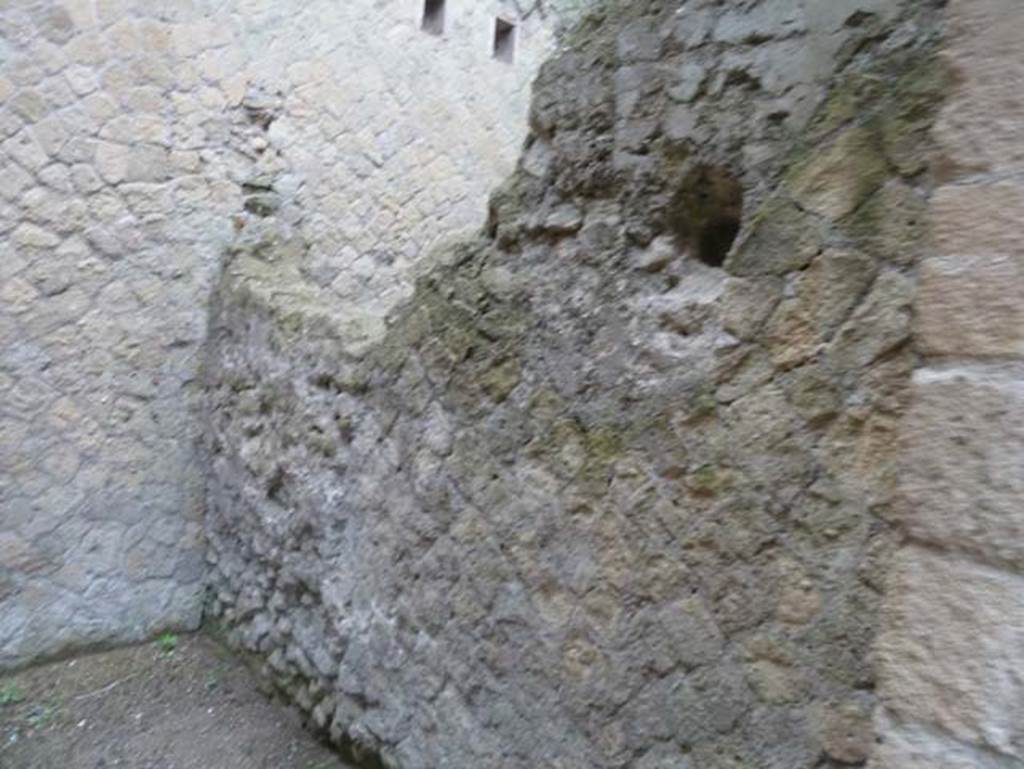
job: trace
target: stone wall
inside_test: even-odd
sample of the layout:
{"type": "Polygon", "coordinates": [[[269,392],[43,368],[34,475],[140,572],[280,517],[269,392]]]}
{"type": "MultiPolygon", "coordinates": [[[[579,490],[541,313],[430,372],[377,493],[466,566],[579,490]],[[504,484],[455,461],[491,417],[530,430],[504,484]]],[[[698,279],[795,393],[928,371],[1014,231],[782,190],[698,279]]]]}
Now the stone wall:
{"type": "MultiPolygon", "coordinates": [[[[196,625],[205,566],[198,547],[201,487],[191,445],[194,431],[186,407],[196,379],[197,351],[205,333],[205,303],[219,255],[232,233],[229,213],[240,209],[241,195],[212,137],[228,134],[226,113],[211,107],[195,117],[191,136],[183,135],[179,101],[185,97],[213,99],[223,93],[175,54],[173,32],[184,33],[185,20],[165,21],[152,12],[129,13],[120,3],[5,2],[0,13],[0,229],[3,239],[0,281],[0,651],[0,668],[73,646],[142,637],[165,626],[196,625]]],[[[197,34],[194,43],[206,49],[218,43],[197,34]]]]}
{"type": "Polygon", "coordinates": [[[385,310],[409,291],[410,271],[437,238],[483,222],[487,191],[511,169],[526,129],[527,87],[551,42],[552,17],[525,7],[522,20],[510,3],[448,0],[443,35],[421,31],[422,3],[402,0],[232,0],[25,0],[0,4],[0,464],[0,668],[75,646],[141,638],[165,627],[194,626],[198,620],[205,568],[200,551],[201,474],[194,457],[195,419],[192,412],[210,288],[235,227],[270,210],[297,212],[287,223],[315,243],[302,267],[311,280],[332,288],[372,332],[385,310]],[[519,21],[515,63],[493,60],[490,40],[496,14],[519,21]]]}
{"type": "Polygon", "coordinates": [[[232,246],[216,296],[205,377],[207,396],[208,531],[215,574],[214,606],[235,642],[265,658],[267,670],[337,742],[394,767],[790,769],[864,764],[872,747],[876,675],[872,652],[890,556],[898,546],[895,462],[918,356],[912,342],[912,312],[932,190],[930,128],[949,85],[938,53],[942,3],[861,0],[808,4],[779,0],[734,4],[634,0],[607,3],[566,37],[567,47],[543,67],[536,84],[527,143],[517,171],[493,196],[488,225],[476,238],[442,250],[413,293],[369,334],[355,309],[306,269],[316,248],[284,212],[247,223],[232,246]]]}
{"type": "Polygon", "coordinates": [[[900,502],[896,511],[907,540],[895,557],[879,651],[882,703],[878,719],[880,742],[874,766],[887,769],[989,769],[1024,766],[1024,360],[1024,247],[1024,103],[1021,99],[1024,70],[1019,44],[1024,37],[1024,6],[1011,0],[953,0],[949,6],[949,37],[944,56],[958,83],[935,128],[941,182],[927,210],[932,237],[915,302],[915,345],[923,357],[913,377],[912,406],[902,426],[900,502]]]}

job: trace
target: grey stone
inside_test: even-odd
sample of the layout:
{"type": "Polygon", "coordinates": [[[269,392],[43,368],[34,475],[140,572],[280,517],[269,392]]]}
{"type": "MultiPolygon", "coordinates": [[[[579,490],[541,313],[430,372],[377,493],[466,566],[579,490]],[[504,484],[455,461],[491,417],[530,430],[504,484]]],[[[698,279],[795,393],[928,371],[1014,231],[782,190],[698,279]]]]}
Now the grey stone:
{"type": "Polygon", "coordinates": [[[706,69],[698,63],[686,63],[681,68],[678,74],[678,82],[669,89],[668,93],[671,98],[677,101],[686,103],[691,102],[700,94],[707,75],[706,69]]]}
{"type": "Polygon", "coordinates": [[[749,9],[740,9],[731,10],[721,16],[713,31],[715,41],[736,44],[753,44],[776,38],[788,37],[805,31],[803,2],[799,0],[767,0],[749,9]]]}

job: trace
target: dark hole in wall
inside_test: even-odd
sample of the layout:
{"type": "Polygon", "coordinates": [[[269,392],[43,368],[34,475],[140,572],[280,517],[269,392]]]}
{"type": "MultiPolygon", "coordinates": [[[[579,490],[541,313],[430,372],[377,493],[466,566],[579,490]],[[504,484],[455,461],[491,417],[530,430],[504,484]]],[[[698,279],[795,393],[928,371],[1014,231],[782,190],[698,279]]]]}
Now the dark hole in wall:
{"type": "Polygon", "coordinates": [[[739,231],[739,221],[725,221],[715,222],[705,227],[701,232],[697,255],[700,260],[708,265],[717,267],[722,265],[739,231]]]}
{"type": "Polygon", "coordinates": [[[669,216],[668,224],[680,250],[712,267],[722,267],[740,229],[743,207],[743,187],[727,169],[715,166],[699,166],[689,173],[673,201],[669,216]]]}
{"type": "Polygon", "coordinates": [[[494,59],[508,63],[513,63],[515,55],[515,39],[516,29],[515,25],[500,18],[496,19],[493,52],[494,59]]]}
{"type": "Polygon", "coordinates": [[[423,31],[436,35],[440,35],[444,32],[445,12],[445,0],[425,0],[424,12],[423,16],[422,27],[423,31]]]}

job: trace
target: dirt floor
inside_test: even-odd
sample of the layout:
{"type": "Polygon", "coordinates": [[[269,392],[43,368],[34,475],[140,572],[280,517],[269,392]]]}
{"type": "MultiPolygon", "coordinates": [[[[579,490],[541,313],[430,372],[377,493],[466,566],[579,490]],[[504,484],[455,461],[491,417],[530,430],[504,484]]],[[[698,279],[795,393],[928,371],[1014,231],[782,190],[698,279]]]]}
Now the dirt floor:
{"type": "Polygon", "coordinates": [[[47,665],[0,678],[0,769],[287,769],[342,769],[349,766],[304,730],[298,712],[264,696],[250,672],[227,651],[207,637],[198,635],[185,637],[163,636],[158,642],[47,665]]]}

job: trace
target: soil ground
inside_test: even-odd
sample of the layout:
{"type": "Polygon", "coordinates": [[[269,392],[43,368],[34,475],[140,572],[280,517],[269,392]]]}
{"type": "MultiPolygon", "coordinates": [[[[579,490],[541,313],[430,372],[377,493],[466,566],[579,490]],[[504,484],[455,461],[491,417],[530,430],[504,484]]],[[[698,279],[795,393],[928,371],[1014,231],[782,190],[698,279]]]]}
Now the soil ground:
{"type": "Polygon", "coordinates": [[[307,732],[297,711],[267,697],[250,671],[228,651],[204,635],[165,637],[159,642],[46,665],[0,677],[0,769],[344,769],[349,766],[307,732]]]}

